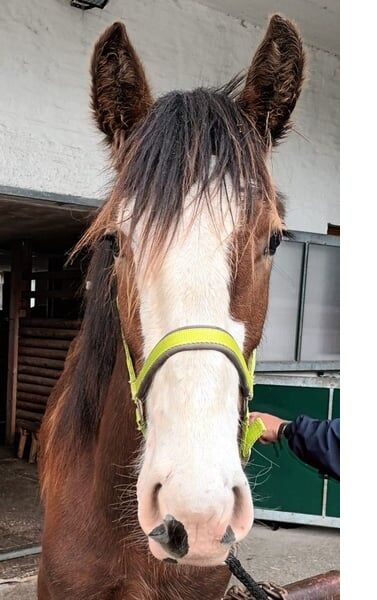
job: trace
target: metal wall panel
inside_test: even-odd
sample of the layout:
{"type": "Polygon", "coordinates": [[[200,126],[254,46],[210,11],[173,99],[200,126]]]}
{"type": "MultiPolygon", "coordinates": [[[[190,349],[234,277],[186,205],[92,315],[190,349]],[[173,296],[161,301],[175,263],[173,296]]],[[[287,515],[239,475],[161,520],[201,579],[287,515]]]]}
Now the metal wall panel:
{"type": "Polygon", "coordinates": [[[295,359],[295,345],[301,281],[301,269],[304,244],[295,242],[282,243],[274,260],[271,276],[270,288],[269,305],[263,336],[258,352],[258,361],[289,361],[295,359]]]}
{"type": "Polygon", "coordinates": [[[301,360],[322,361],[339,359],[339,285],[339,247],[311,244],[309,247],[308,266],[305,297],[301,356],[301,360]]]}

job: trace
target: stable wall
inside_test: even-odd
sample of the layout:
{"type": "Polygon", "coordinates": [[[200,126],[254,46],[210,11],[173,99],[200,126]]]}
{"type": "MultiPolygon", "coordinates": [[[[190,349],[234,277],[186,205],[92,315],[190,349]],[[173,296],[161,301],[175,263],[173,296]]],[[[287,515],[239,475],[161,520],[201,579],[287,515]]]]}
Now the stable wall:
{"type": "MultiPolygon", "coordinates": [[[[261,28],[188,0],[111,0],[105,9],[83,12],[70,6],[69,0],[1,0],[0,20],[0,189],[17,188],[92,198],[104,198],[111,183],[111,173],[106,168],[106,154],[91,118],[89,107],[89,61],[92,46],[101,32],[115,20],[123,20],[148,73],[154,91],[157,95],[172,89],[187,89],[200,85],[215,85],[223,83],[241,70],[246,69],[262,35],[261,28]]],[[[339,223],[338,187],[339,123],[339,57],[311,46],[308,50],[310,75],[308,83],[295,113],[296,132],[274,152],[273,171],[278,186],[287,197],[287,225],[293,229],[325,233],[328,222],[339,223]]]]}

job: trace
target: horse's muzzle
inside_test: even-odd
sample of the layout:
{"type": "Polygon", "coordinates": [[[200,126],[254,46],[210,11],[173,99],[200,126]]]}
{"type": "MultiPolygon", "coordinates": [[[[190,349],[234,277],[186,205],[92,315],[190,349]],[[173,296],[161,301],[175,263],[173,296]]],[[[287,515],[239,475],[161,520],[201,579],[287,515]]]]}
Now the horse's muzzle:
{"type": "MultiPolygon", "coordinates": [[[[189,551],[188,535],[184,526],[181,522],[176,520],[172,515],[167,515],[162,523],[153,529],[148,535],[149,539],[157,543],[161,548],[164,553],[166,553],[166,557],[162,558],[163,562],[176,564],[186,557],[189,551]]],[[[220,544],[222,545],[221,554],[228,553],[232,545],[237,540],[231,526],[228,526],[224,534],[220,540],[220,544]]],[[[182,561],[190,563],[190,559],[182,561]]],[[[194,563],[198,562],[197,558],[194,563]]]]}

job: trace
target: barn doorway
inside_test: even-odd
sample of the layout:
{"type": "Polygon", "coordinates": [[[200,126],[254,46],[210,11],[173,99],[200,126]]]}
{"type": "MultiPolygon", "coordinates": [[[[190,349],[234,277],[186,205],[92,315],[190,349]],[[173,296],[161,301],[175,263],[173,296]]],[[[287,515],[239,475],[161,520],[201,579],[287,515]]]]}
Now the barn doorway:
{"type": "Polygon", "coordinates": [[[36,573],[41,537],[42,517],[39,497],[37,467],[38,433],[49,396],[62,370],[69,345],[77,333],[80,325],[82,297],[82,284],[86,267],[86,257],[81,257],[72,264],[66,265],[68,255],[89,223],[94,207],[75,203],[0,195],[0,460],[0,502],[3,510],[0,519],[0,578],[12,578],[36,573]]]}
{"type": "Polygon", "coordinates": [[[69,253],[87,226],[94,207],[71,203],[6,196],[0,196],[0,318],[0,445],[7,445],[17,451],[20,458],[26,454],[31,462],[35,460],[38,431],[49,395],[63,368],[66,352],[80,325],[81,287],[86,266],[84,258],[77,259],[73,264],[66,265],[69,253]]]}

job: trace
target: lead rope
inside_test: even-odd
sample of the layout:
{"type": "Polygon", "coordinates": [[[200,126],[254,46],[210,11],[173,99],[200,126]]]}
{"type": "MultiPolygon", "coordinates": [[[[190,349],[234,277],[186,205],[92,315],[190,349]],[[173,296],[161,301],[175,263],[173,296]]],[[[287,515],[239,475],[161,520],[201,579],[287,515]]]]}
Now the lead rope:
{"type": "Polygon", "coordinates": [[[269,596],[267,594],[258,584],[246,571],[242,566],[239,560],[232,554],[230,554],[225,561],[226,564],[233,575],[244,585],[246,589],[252,596],[253,600],[269,600],[269,596]]]}

